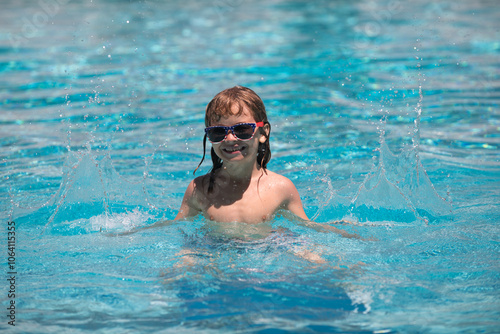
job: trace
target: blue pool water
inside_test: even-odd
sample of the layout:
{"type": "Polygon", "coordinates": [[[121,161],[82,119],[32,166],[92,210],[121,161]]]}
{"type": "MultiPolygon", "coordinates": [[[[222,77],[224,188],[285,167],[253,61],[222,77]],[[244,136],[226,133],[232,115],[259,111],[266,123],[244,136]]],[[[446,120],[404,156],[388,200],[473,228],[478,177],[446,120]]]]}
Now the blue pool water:
{"type": "Polygon", "coordinates": [[[429,333],[494,333],[500,331],[499,264],[500,173],[499,50],[500,8],[495,1],[402,1],[396,0],[312,1],[257,0],[165,1],[48,0],[39,2],[3,0],[0,13],[0,218],[2,223],[3,267],[1,331],[25,333],[429,333]],[[363,236],[364,240],[317,232],[282,216],[258,227],[233,224],[219,226],[199,218],[129,234],[125,232],[176,216],[185,188],[201,158],[204,108],[216,93],[237,83],[252,88],[264,99],[272,126],[270,169],[291,178],[300,192],[308,217],[363,236]],[[326,264],[315,264],[297,255],[306,249],[326,259],[326,264]],[[261,228],[281,231],[262,238],[253,237],[261,228]],[[333,224],[341,218],[352,223],[333,224]]]}

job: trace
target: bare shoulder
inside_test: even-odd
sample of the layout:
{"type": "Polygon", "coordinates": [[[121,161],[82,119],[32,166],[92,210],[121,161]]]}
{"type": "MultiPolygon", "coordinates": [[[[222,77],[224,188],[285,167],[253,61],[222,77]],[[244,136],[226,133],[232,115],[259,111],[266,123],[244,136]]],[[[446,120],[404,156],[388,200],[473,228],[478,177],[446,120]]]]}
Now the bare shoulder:
{"type": "Polygon", "coordinates": [[[268,171],[268,183],[269,188],[273,194],[273,196],[278,196],[278,199],[281,203],[280,207],[284,209],[289,211],[300,218],[307,220],[308,219],[303,207],[298,190],[292,181],[288,178],[282,175],[272,172],[268,171]]]}
{"type": "Polygon", "coordinates": [[[205,175],[199,176],[192,180],[188,186],[187,192],[189,191],[193,196],[197,197],[206,193],[208,188],[209,180],[209,176],[210,175],[206,174],[205,175]]]}
{"type": "Polygon", "coordinates": [[[274,172],[267,170],[267,185],[275,191],[278,191],[283,194],[288,196],[297,194],[297,190],[293,182],[288,178],[284,176],[274,172]]]}
{"type": "Polygon", "coordinates": [[[197,177],[190,182],[185,192],[184,199],[190,206],[199,207],[202,201],[202,199],[206,197],[205,195],[207,191],[208,187],[209,179],[209,175],[208,174],[197,177]]]}
{"type": "Polygon", "coordinates": [[[188,186],[186,190],[182,201],[181,206],[175,220],[182,219],[189,217],[194,216],[199,213],[202,209],[203,188],[203,184],[205,183],[206,176],[200,176],[191,181],[188,186]]]}

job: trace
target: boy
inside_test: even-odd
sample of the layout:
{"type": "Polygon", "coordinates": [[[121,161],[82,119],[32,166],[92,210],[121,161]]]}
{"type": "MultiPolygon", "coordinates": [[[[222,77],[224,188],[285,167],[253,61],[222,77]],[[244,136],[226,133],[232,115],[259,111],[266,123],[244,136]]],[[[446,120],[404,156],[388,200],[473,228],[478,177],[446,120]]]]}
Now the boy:
{"type": "Polygon", "coordinates": [[[210,172],[193,180],[188,186],[178,214],[175,219],[182,219],[202,213],[206,218],[220,222],[234,222],[257,223],[269,220],[278,210],[287,210],[301,219],[308,220],[303,208],[299,194],[293,183],[288,178],[267,170],[266,165],[270,158],[269,138],[271,129],[263,102],[257,94],[248,88],[238,86],[219,92],[206,108],[204,148],[207,138],[212,144],[211,155],[214,164],[210,172]]]}
{"type": "MultiPolygon", "coordinates": [[[[212,144],[211,154],[213,165],[209,173],[194,179],[187,188],[179,211],[174,220],[178,220],[202,214],[209,220],[221,223],[231,223],[238,222],[250,224],[257,224],[270,220],[277,212],[290,213],[299,218],[302,223],[319,231],[332,231],[347,237],[360,238],[332,226],[311,222],[305,213],[299,194],[295,186],[288,178],[270,171],[266,167],[271,155],[269,142],[271,126],[268,120],[264,104],[258,95],[250,89],[242,86],[236,86],[218,93],[206,107],[204,149],[205,151],[207,137],[212,144]]],[[[205,153],[198,167],[203,163],[205,153]]]]}

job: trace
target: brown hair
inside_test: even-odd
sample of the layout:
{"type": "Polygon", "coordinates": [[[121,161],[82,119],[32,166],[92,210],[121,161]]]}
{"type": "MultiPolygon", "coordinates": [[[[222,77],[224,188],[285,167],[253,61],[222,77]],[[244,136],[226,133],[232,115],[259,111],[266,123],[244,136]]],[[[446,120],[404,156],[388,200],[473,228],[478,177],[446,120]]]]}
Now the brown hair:
{"type": "MultiPolygon", "coordinates": [[[[263,122],[269,126],[269,132],[271,126],[267,119],[267,115],[264,104],[260,97],[252,90],[246,87],[240,86],[236,86],[222,91],[215,96],[206,107],[205,124],[207,127],[216,122],[221,118],[229,116],[233,114],[238,115],[242,114],[245,106],[249,109],[256,122],[263,122]],[[233,106],[238,106],[236,114],[234,112],[233,106]]],[[[269,139],[269,135],[259,127],[258,131],[261,131],[266,136],[266,140],[263,144],[259,142],[257,160],[260,167],[265,169],[271,157],[271,153],[269,139]]],[[[222,160],[216,154],[212,147],[211,152],[213,166],[210,172],[212,178],[216,170],[222,167],[222,160]]],[[[199,168],[203,161],[205,156],[206,140],[206,134],[203,141],[204,152],[202,160],[194,172],[199,168]]]]}

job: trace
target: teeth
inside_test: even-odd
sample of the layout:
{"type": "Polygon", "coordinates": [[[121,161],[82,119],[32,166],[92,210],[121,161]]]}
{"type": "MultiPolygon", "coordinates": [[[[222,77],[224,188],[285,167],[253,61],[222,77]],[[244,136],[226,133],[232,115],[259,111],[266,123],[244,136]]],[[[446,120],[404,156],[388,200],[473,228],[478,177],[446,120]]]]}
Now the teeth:
{"type": "Polygon", "coordinates": [[[235,148],[225,148],[224,150],[228,152],[233,152],[240,151],[241,149],[237,147],[233,147],[235,148]]]}

